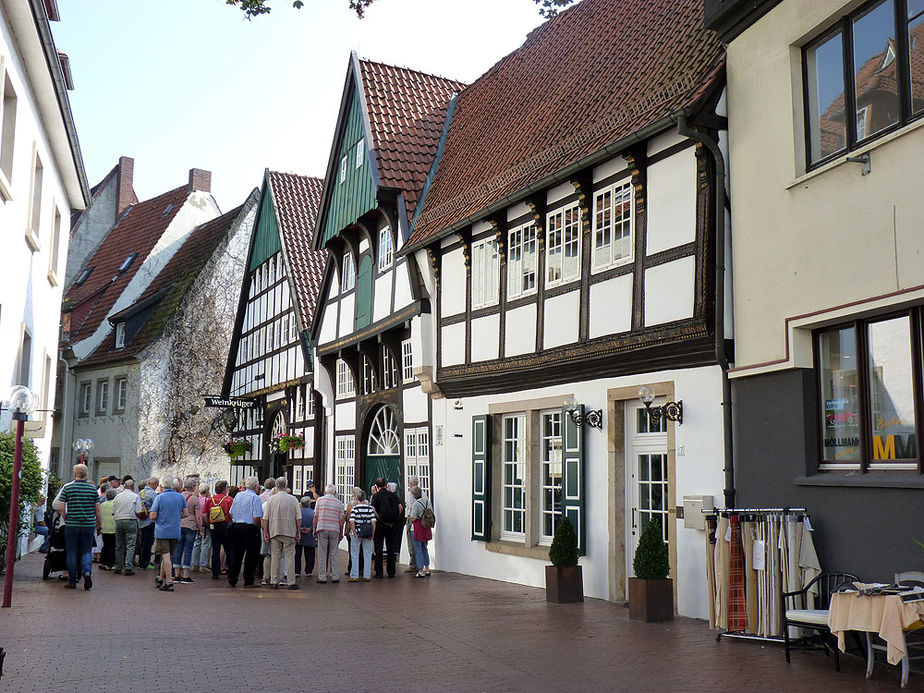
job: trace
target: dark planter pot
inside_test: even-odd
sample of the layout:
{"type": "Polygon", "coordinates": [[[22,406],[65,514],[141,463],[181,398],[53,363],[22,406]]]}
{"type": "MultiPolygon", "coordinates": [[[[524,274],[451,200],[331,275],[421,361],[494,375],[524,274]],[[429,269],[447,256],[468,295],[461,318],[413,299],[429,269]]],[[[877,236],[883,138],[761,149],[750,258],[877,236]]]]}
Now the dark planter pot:
{"type": "Polygon", "coordinates": [[[661,622],[673,620],[673,595],[672,578],[656,579],[629,578],[628,583],[630,619],[645,622],[661,622]]]}
{"type": "Polygon", "coordinates": [[[583,582],[581,566],[558,567],[548,564],[545,568],[547,602],[554,603],[570,603],[583,602],[583,582]]]}

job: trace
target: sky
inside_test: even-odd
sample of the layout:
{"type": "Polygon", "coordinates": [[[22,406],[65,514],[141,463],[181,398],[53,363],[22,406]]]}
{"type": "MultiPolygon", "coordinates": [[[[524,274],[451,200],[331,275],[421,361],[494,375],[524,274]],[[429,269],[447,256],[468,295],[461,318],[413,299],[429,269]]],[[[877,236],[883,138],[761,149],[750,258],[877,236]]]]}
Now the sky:
{"type": "Polygon", "coordinates": [[[351,49],[369,59],[471,82],[523,42],[528,33],[543,21],[533,0],[376,0],[361,21],[348,7],[348,0],[306,0],[303,10],[293,9],[289,0],[272,0],[273,12],[246,22],[241,11],[219,0],[58,0],[61,21],[52,24],[56,46],[70,57],[75,87],[70,96],[89,183],[95,186],[123,155],[134,158],[134,186],[139,199],[145,200],[186,183],[190,167],[212,171],[212,192],[223,212],[241,204],[252,189],[261,185],[264,168],[322,177],[325,171],[351,49]]]}

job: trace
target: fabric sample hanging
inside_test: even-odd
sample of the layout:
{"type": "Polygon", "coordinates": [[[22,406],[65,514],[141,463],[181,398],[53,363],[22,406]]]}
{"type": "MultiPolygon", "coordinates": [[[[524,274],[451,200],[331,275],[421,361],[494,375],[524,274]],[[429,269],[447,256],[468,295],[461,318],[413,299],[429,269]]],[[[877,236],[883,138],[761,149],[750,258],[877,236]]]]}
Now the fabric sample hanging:
{"type": "Polygon", "coordinates": [[[728,626],[729,571],[729,543],[726,536],[730,524],[726,517],[719,517],[716,535],[715,558],[715,581],[716,585],[715,596],[715,615],[716,627],[727,630],[728,626]]]}
{"type": "Polygon", "coordinates": [[[731,533],[729,567],[729,617],[728,630],[733,631],[747,631],[747,612],[745,594],[745,574],[740,522],[737,515],[733,515],[729,518],[731,533]]]}

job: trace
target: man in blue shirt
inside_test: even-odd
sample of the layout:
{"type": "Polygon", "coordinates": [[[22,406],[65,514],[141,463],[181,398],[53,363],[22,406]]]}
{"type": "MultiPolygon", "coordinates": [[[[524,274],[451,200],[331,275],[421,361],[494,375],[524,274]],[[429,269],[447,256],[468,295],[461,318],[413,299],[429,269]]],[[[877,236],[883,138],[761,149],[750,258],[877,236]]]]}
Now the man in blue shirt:
{"type": "Polygon", "coordinates": [[[155,530],[154,553],[161,557],[159,576],[155,578],[156,587],[163,591],[174,591],[171,558],[180,535],[180,519],[187,514],[187,500],[179,491],[183,489],[183,482],[180,478],[174,479],[170,476],[161,478],[161,485],[164,491],[156,497],[151,509],[150,518],[154,522],[155,530]]]}
{"type": "Polygon", "coordinates": [[[230,542],[233,548],[228,566],[228,582],[231,587],[235,587],[239,577],[243,560],[244,587],[254,587],[255,574],[261,545],[260,531],[263,513],[261,500],[255,492],[259,485],[258,477],[249,477],[244,481],[246,489],[235,496],[230,512],[232,521],[230,528],[230,542]]]}

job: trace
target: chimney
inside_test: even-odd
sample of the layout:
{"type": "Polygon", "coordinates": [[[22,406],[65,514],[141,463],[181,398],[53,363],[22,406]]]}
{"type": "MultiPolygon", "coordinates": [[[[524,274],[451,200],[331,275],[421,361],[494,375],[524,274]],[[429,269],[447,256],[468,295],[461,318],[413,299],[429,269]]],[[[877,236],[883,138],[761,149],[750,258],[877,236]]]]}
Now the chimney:
{"type": "Polygon", "coordinates": [[[196,168],[189,169],[189,184],[188,186],[190,191],[195,191],[210,192],[211,172],[196,168]]]}
{"type": "Polygon", "coordinates": [[[137,198],[133,189],[133,170],[134,160],[130,157],[122,156],[119,160],[117,184],[117,206],[115,218],[117,222],[121,215],[129,205],[137,202],[137,198]]]}

